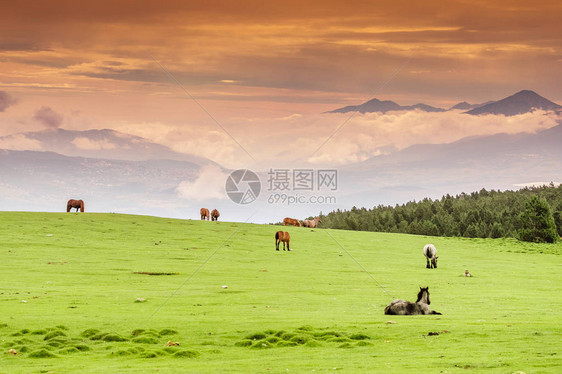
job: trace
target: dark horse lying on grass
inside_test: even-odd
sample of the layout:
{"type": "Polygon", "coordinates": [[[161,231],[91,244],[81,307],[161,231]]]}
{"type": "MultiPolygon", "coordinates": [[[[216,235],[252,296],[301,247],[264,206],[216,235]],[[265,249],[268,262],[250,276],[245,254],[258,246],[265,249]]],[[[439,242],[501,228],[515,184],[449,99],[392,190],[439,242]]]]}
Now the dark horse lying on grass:
{"type": "Polygon", "coordinates": [[[387,315],[419,315],[436,314],[441,315],[442,313],[430,310],[429,307],[430,301],[428,287],[424,288],[420,287],[420,290],[417,296],[417,301],[414,303],[407,301],[399,299],[395,300],[385,308],[384,313],[387,315]]]}
{"type": "Polygon", "coordinates": [[[67,212],[71,212],[69,211],[73,208],[77,209],[76,210],[77,213],[80,208],[81,213],[82,212],[84,212],[84,204],[83,200],[79,200],[69,199],[67,203],[67,212]]]}
{"type": "Polygon", "coordinates": [[[276,250],[279,251],[279,246],[280,242],[283,242],[283,249],[285,252],[285,244],[286,242],[287,251],[290,251],[289,245],[290,241],[290,236],[288,232],[281,231],[277,231],[275,235],[276,243],[276,250]]]}

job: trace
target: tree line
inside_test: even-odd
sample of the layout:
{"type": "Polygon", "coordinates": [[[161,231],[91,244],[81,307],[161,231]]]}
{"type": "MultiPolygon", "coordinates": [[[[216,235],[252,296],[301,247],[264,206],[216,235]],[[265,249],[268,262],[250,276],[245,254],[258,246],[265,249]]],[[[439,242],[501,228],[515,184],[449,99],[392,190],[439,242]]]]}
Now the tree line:
{"type": "Polygon", "coordinates": [[[545,242],[556,242],[562,234],[562,185],[556,186],[552,184],[538,187],[529,187],[514,191],[509,190],[501,191],[483,189],[469,194],[464,193],[454,196],[448,194],[437,200],[426,198],[420,201],[412,201],[405,204],[392,206],[379,205],[371,209],[353,207],[351,210],[337,210],[322,216],[322,227],[338,229],[412,234],[436,236],[451,236],[477,238],[491,238],[512,237],[528,241],[545,242]]]}

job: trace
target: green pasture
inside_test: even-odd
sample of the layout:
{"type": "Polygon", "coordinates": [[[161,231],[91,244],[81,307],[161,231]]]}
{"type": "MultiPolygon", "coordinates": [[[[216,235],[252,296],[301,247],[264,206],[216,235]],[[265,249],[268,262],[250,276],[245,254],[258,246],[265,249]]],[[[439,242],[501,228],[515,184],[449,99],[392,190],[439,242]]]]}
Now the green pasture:
{"type": "Polygon", "coordinates": [[[130,215],[81,213],[0,213],[0,373],[301,373],[305,372],[388,373],[422,372],[433,373],[562,373],[562,245],[522,243],[512,239],[462,239],[290,227],[292,252],[275,251],[274,234],[280,226],[170,219],[130,215]],[[420,286],[429,286],[432,308],[444,315],[418,316],[384,316],[383,309],[394,297],[413,301],[420,286]],[[426,269],[422,249],[426,243],[435,243],[439,256],[438,269],[426,269]],[[464,278],[466,268],[473,276],[464,278]]]}

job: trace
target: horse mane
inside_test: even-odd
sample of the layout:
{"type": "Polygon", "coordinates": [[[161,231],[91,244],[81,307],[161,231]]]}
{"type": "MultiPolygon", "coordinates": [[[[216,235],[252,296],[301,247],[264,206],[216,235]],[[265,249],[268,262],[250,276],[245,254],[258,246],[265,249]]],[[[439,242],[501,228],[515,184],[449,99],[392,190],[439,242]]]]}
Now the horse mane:
{"type": "Polygon", "coordinates": [[[429,294],[428,287],[423,288],[421,287],[420,286],[420,291],[418,293],[416,302],[420,302],[420,301],[422,298],[424,292],[427,292],[429,298],[429,294]]]}

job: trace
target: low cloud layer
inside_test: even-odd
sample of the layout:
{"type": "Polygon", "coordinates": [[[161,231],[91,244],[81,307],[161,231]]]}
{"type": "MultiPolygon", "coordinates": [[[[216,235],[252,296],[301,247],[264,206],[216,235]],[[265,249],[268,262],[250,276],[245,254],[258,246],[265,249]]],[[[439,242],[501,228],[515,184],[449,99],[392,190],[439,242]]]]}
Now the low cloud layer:
{"type": "Polygon", "coordinates": [[[59,128],[61,125],[63,120],[63,116],[55,111],[49,107],[43,106],[34,113],[33,119],[41,123],[48,128],[53,129],[59,128]]]}
{"type": "Polygon", "coordinates": [[[13,105],[18,101],[10,95],[5,91],[0,91],[0,112],[4,112],[7,108],[13,105]]]}
{"type": "Polygon", "coordinates": [[[192,182],[186,181],[181,182],[176,190],[180,198],[188,200],[201,201],[212,199],[226,199],[225,184],[228,174],[225,173],[218,167],[210,165],[211,166],[204,166],[200,171],[196,180],[192,182]]]}
{"type": "Polygon", "coordinates": [[[43,150],[42,143],[36,139],[32,139],[28,138],[23,134],[15,134],[0,138],[0,149],[15,150],[26,150],[39,151],[43,150]]]}
{"type": "Polygon", "coordinates": [[[510,117],[493,115],[472,116],[457,112],[431,113],[416,111],[380,114],[372,113],[355,116],[349,120],[350,114],[295,115],[276,119],[269,118],[233,119],[223,123],[235,140],[218,128],[200,126],[196,124],[180,126],[163,123],[120,125],[118,130],[140,136],[168,146],[179,152],[190,153],[209,158],[225,167],[238,168],[243,167],[254,168],[279,166],[290,167],[308,164],[333,166],[362,161],[372,157],[393,152],[417,144],[433,144],[448,143],[472,136],[484,136],[502,133],[511,134],[525,132],[531,133],[556,126],[559,120],[557,116],[538,111],[510,117]]]}
{"type": "Polygon", "coordinates": [[[84,137],[76,137],[72,142],[78,149],[87,150],[104,150],[114,149],[118,146],[111,142],[106,139],[100,140],[94,140],[84,137]]]}

